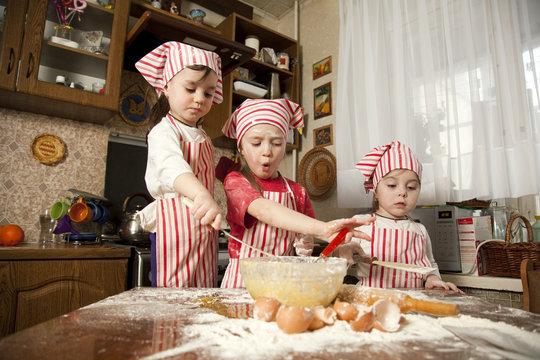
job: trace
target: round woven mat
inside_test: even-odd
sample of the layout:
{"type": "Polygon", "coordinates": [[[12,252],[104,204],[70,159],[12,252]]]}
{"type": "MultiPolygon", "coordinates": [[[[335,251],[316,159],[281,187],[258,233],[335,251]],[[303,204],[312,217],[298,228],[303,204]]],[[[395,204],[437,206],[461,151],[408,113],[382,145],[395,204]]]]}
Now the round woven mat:
{"type": "Polygon", "coordinates": [[[40,162],[47,165],[51,165],[59,162],[64,157],[65,153],[65,144],[58,136],[49,134],[41,134],[34,138],[31,144],[31,153],[34,158],[40,162]]]}
{"type": "Polygon", "coordinates": [[[324,148],[315,148],[306,153],[306,155],[301,160],[299,168],[299,183],[306,188],[311,199],[322,199],[328,196],[335,185],[336,179],[336,161],[334,155],[329,151],[324,148]]]}

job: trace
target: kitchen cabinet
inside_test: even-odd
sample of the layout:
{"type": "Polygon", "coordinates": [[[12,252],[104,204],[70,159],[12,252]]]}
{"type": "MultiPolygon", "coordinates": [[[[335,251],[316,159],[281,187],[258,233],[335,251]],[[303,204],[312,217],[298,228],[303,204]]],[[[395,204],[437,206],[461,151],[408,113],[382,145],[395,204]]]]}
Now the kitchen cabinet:
{"type": "MultiPolygon", "coordinates": [[[[269,85],[272,73],[277,73],[279,77],[280,91],[282,95],[286,93],[292,101],[298,103],[300,99],[299,92],[299,67],[298,63],[299,53],[299,47],[297,41],[235,13],[231,13],[217,28],[221,31],[223,36],[237,42],[244,43],[247,36],[254,35],[259,38],[260,48],[266,47],[274,50],[276,54],[280,52],[287,52],[291,60],[289,70],[282,69],[254,57],[245,62],[241,67],[248,68],[250,75],[250,79],[264,85],[269,85]]],[[[232,73],[223,78],[223,87],[224,99],[222,104],[213,106],[210,112],[206,115],[203,126],[208,135],[213,139],[215,146],[236,148],[236,142],[224,137],[221,128],[231,113],[245,100],[254,97],[240,91],[234,91],[232,73]]],[[[293,130],[293,143],[288,144],[288,149],[299,148],[299,134],[297,130],[293,130]]]]}
{"type": "Polygon", "coordinates": [[[77,246],[69,244],[48,245],[30,244],[22,244],[15,247],[0,247],[0,323],[0,337],[7,335],[85,306],[126,290],[128,260],[131,253],[130,249],[109,247],[98,245],[85,245],[77,246]]]}
{"type": "Polygon", "coordinates": [[[125,42],[130,4],[130,0],[116,0],[114,9],[107,8],[92,2],[87,2],[87,7],[83,9],[79,21],[77,13],[73,18],[71,24],[73,28],[71,38],[74,42],[59,41],[55,28],[59,21],[54,3],[48,0],[0,0],[0,12],[6,9],[4,24],[0,33],[0,106],[88,122],[105,123],[113,114],[117,112],[125,42]],[[82,38],[89,39],[88,32],[101,35],[101,44],[97,46],[82,46],[82,38]],[[57,76],[64,76],[68,86],[56,84],[57,76]],[[77,88],[68,87],[72,82],[77,88]],[[104,91],[99,92],[101,85],[104,91]]]}

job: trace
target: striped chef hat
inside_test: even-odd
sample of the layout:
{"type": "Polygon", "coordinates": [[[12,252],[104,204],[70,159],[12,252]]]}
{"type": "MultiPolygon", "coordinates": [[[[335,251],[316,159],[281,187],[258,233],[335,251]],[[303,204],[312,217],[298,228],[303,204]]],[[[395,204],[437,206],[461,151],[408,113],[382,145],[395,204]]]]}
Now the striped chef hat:
{"type": "Polygon", "coordinates": [[[367,179],[364,183],[365,191],[375,190],[379,181],[387,174],[393,170],[398,169],[408,169],[414,171],[418,176],[421,181],[422,167],[421,163],[409,147],[397,141],[394,141],[387,145],[379,146],[372,149],[369,153],[364,156],[360,162],[356,164],[356,168],[360,170],[367,179]]]}
{"type": "Polygon", "coordinates": [[[228,119],[222,128],[223,133],[229,138],[236,139],[238,145],[248,129],[255,125],[264,123],[274,125],[280,129],[287,138],[289,128],[303,128],[303,114],[301,106],[286,99],[248,99],[243,102],[233,113],[228,119]]]}
{"type": "Polygon", "coordinates": [[[168,82],[180,71],[189,66],[196,65],[203,65],[208,67],[214,71],[217,75],[218,81],[214,95],[213,103],[218,104],[223,101],[222,84],[221,59],[216,53],[178,42],[170,41],[159,46],[139,60],[135,65],[144,78],[155,88],[159,96],[168,82]]]}

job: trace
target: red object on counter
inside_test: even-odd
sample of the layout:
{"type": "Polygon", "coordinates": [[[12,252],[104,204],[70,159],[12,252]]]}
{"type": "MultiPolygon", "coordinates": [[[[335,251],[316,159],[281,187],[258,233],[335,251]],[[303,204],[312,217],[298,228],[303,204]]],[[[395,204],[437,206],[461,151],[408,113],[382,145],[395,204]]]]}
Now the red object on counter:
{"type": "Polygon", "coordinates": [[[323,250],[320,255],[320,256],[325,258],[333,252],[344,240],[346,236],[346,235],[350,230],[346,228],[342,230],[338,233],[338,234],[323,250]]]}

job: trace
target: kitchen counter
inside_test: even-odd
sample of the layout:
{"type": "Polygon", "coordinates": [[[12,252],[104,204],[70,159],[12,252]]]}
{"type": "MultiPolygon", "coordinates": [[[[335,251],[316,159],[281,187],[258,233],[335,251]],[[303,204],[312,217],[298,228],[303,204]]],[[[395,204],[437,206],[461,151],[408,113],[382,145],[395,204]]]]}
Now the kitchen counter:
{"type": "Polygon", "coordinates": [[[333,325],[313,332],[291,335],[283,334],[274,322],[268,323],[250,318],[253,302],[245,289],[209,289],[137,288],[110,297],[72,312],[0,339],[0,353],[3,359],[42,359],[65,358],[88,359],[230,359],[234,358],[295,359],[357,359],[362,357],[384,359],[454,358],[481,359],[516,358],[516,351],[525,354],[523,358],[535,358],[540,351],[540,315],[494,305],[473,297],[458,295],[441,290],[404,291],[408,295],[420,299],[441,301],[458,304],[462,313],[454,317],[437,317],[415,313],[404,314],[399,332],[385,333],[375,330],[369,333],[353,332],[345,321],[338,321],[333,325]],[[463,336],[469,340],[465,342],[453,333],[463,336]]]}
{"type": "Polygon", "coordinates": [[[131,253],[130,249],[97,244],[87,244],[77,245],[69,243],[54,244],[22,243],[16,246],[6,247],[0,247],[0,260],[27,260],[38,259],[42,260],[49,259],[87,259],[110,258],[129,258],[131,253]]]}
{"type": "Polygon", "coordinates": [[[463,287],[481,289],[497,290],[504,291],[523,292],[522,283],[520,278],[498,277],[489,276],[487,275],[477,276],[459,273],[441,273],[441,278],[445,281],[454,283],[459,287],[463,287]]]}

